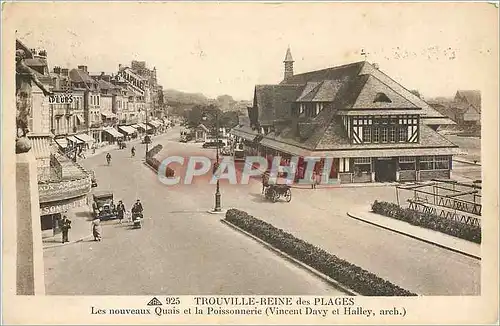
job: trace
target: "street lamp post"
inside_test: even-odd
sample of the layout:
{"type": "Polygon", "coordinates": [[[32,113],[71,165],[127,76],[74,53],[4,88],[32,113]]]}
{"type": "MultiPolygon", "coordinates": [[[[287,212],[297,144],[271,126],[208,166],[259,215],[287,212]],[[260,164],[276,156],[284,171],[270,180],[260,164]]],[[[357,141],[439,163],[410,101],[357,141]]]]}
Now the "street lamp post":
{"type": "MultiPolygon", "coordinates": [[[[218,112],[217,110],[215,114],[216,122],[216,162],[215,166],[217,170],[219,166],[219,127],[218,112]]],[[[214,212],[221,212],[221,197],[220,190],[219,179],[217,176],[216,186],[215,201],[215,205],[214,212]]]]}
{"type": "MultiPolygon", "coordinates": [[[[213,173],[215,174],[218,169],[219,165],[219,124],[218,113],[217,108],[215,112],[216,132],[216,161],[214,165],[214,168],[213,173]]],[[[211,213],[222,213],[221,202],[221,198],[220,187],[219,178],[217,177],[216,183],[215,202],[215,206],[211,213]]],[[[204,119],[202,120],[206,120],[206,116],[202,118],[204,119]]]]}

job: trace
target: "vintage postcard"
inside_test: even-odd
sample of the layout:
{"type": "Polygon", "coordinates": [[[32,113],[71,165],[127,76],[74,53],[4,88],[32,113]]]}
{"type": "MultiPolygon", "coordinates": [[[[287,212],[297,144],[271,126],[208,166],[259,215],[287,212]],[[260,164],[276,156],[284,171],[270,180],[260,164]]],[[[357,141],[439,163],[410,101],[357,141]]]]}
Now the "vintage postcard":
{"type": "Polygon", "coordinates": [[[498,3],[265,2],[4,2],[2,8],[2,227],[3,322],[9,324],[496,324],[498,315],[498,3]]]}

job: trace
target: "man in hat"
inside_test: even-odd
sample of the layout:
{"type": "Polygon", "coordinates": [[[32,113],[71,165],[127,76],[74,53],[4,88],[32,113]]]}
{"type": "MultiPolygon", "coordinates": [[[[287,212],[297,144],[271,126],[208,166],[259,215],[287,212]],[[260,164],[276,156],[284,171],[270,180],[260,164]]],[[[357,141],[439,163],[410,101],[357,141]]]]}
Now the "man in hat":
{"type": "Polygon", "coordinates": [[[143,208],[142,204],[138,198],[136,202],[133,206],[131,210],[132,212],[132,217],[134,217],[134,215],[138,216],[142,216],[143,208]]]}
{"type": "Polygon", "coordinates": [[[69,242],[68,235],[69,229],[71,229],[71,222],[66,215],[63,215],[60,225],[60,228],[62,232],[62,243],[69,242]]]}

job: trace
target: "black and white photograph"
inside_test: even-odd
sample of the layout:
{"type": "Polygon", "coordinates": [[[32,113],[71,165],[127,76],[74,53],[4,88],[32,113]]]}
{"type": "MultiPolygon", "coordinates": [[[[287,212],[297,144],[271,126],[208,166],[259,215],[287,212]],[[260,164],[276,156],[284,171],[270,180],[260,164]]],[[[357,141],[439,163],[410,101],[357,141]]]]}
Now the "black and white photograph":
{"type": "Polygon", "coordinates": [[[2,41],[2,208],[3,265],[4,297],[14,298],[4,312],[11,324],[118,323],[199,323],[216,324],[493,323],[498,321],[498,3],[304,2],[300,3],[186,2],[46,2],[4,3],[2,41]]]}

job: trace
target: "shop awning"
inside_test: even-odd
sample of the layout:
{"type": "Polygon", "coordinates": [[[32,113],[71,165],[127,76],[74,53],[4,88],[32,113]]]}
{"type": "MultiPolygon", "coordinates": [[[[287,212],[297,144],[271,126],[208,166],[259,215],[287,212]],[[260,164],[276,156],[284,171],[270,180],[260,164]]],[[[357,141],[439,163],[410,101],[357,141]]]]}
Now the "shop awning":
{"type": "Polygon", "coordinates": [[[77,119],[80,123],[81,124],[85,124],[85,121],[83,115],[79,114],[76,114],[77,119]]]}
{"type": "Polygon", "coordinates": [[[132,134],[137,133],[137,130],[131,126],[118,126],[118,130],[126,134],[132,134]]]}
{"type": "Polygon", "coordinates": [[[65,138],[59,138],[54,140],[56,144],[62,148],[66,148],[68,145],[68,140],[65,138]]]}
{"type": "Polygon", "coordinates": [[[303,149],[299,147],[281,142],[267,138],[263,138],[260,142],[260,145],[288,154],[292,155],[303,156],[309,156],[310,152],[309,150],[303,149]]]}
{"type": "Polygon", "coordinates": [[[71,142],[74,143],[79,144],[83,143],[83,141],[79,139],[74,136],[68,136],[66,139],[71,142]]]}
{"type": "Polygon", "coordinates": [[[109,119],[116,118],[117,116],[117,115],[111,112],[101,112],[101,115],[109,119]]]}
{"type": "Polygon", "coordinates": [[[95,141],[94,138],[91,137],[87,134],[84,133],[82,134],[75,135],[76,138],[83,141],[83,142],[87,143],[91,143],[95,141]]]}
{"type": "Polygon", "coordinates": [[[464,155],[463,151],[458,148],[449,147],[445,148],[401,148],[389,149],[383,148],[377,149],[343,150],[321,151],[315,151],[311,152],[310,156],[315,157],[345,158],[374,157],[387,157],[410,156],[444,155],[464,155]]]}
{"type": "Polygon", "coordinates": [[[250,141],[254,141],[257,137],[259,134],[255,132],[249,132],[249,131],[238,128],[234,128],[228,133],[230,134],[250,141]]]}
{"type": "Polygon", "coordinates": [[[148,124],[153,127],[156,128],[160,127],[161,125],[162,124],[156,121],[148,121],[148,124]]]}
{"type": "Polygon", "coordinates": [[[138,128],[140,128],[144,130],[151,130],[152,128],[143,123],[139,123],[138,125],[137,123],[138,128]]]}
{"type": "Polygon", "coordinates": [[[115,129],[111,127],[108,128],[106,128],[102,130],[106,132],[110,135],[115,138],[122,138],[123,136],[123,134],[119,132],[115,129]]]}
{"type": "Polygon", "coordinates": [[[138,129],[139,128],[138,124],[134,124],[129,127],[131,127],[135,129],[138,129]]]}
{"type": "Polygon", "coordinates": [[[34,155],[36,159],[41,159],[50,157],[51,151],[51,140],[50,136],[28,136],[29,139],[31,143],[34,155]]]}

